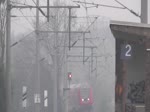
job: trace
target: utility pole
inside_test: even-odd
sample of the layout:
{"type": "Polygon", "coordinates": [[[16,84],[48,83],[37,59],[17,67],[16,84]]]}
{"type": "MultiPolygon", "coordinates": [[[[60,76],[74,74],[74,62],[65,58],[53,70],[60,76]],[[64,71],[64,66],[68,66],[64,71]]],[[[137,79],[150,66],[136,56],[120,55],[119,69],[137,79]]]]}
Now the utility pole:
{"type": "MultiPolygon", "coordinates": [[[[59,97],[58,96],[59,92],[58,94],[59,90],[59,81],[58,83],[59,79],[59,54],[58,41],[59,43],[58,38],[58,33],[55,33],[55,35],[54,39],[55,37],[54,42],[55,42],[54,47],[54,87],[53,85],[54,89],[54,94],[53,98],[54,96],[53,103],[54,101],[53,106],[54,106],[53,109],[54,109],[53,112],[58,112],[58,99],[59,97]]],[[[57,8],[56,20],[54,25],[56,26],[54,27],[55,29],[54,28],[55,31],[58,30],[58,24],[57,26],[58,22],[58,15],[59,17],[58,13],[58,9],[57,8]]]]}
{"type": "Polygon", "coordinates": [[[69,27],[69,51],[71,48],[71,8],[69,8],[69,25],[68,23],[69,27]]]}
{"type": "MultiPolygon", "coordinates": [[[[65,47],[64,47],[65,51],[64,49],[65,54],[65,58],[64,63],[65,64],[64,67],[64,89],[67,88],[68,88],[68,81],[67,77],[68,71],[68,67],[67,54],[68,49],[65,47]]],[[[68,91],[64,90],[63,90],[64,96],[64,102],[65,100],[64,107],[64,112],[68,112],[68,99],[69,101],[68,97],[69,99],[68,94],[69,96],[68,91]]],[[[65,41],[65,44],[64,45],[67,43],[65,41]]]]}
{"type": "Polygon", "coordinates": [[[83,33],[83,63],[84,65],[85,57],[85,33],[83,33]]]}
{"type": "MultiPolygon", "coordinates": [[[[35,92],[34,96],[35,102],[34,101],[35,105],[35,112],[40,112],[40,105],[41,101],[39,100],[41,100],[40,91],[40,69],[39,65],[40,67],[39,62],[39,10],[40,9],[36,8],[36,63],[35,68],[36,66],[35,73],[35,80],[36,78],[35,85],[35,92]]],[[[36,0],[36,6],[39,7],[39,0],[36,0]]]]}
{"type": "Polygon", "coordinates": [[[89,77],[92,77],[93,65],[93,48],[91,48],[91,76],[89,77]]]}
{"type": "Polygon", "coordinates": [[[91,67],[91,61],[89,61],[89,82],[91,79],[91,70],[92,72],[91,67]]]}
{"type": "Polygon", "coordinates": [[[97,74],[98,72],[97,68],[98,64],[97,57],[96,58],[96,69],[95,78],[97,78],[97,74]]]}
{"type": "MultiPolygon", "coordinates": [[[[53,107],[54,111],[52,112],[57,112],[57,99],[58,101],[57,95],[58,87],[57,89],[58,86],[57,81],[58,77],[57,79],[58,71],[57,72],[58,68],[58,59],[57,61],[58,57],[58,53],[57,55],[58,51],[58,48],[56,44],[55,46],[55,50],[54,53],[55,51],[54,60],[54,99],[53,97],[54,101],[52,102],[54,102],[53,106],[55,107],[53,107]]],[[[58,43],[56,41],[58,40],[56,39],[58,35],[54,34],[56,35],[55,38],[55,43],[58,43]]]]}
{"type": "Polygon", "coordinates": [[[49,5],[49,0],[47,0],[47,20],[49,23],[49,7],[50,3],[49,5]]]}
{"type": "Polygon", "coordinates": [[[141,23],[149,24],[148,23],[148,0],[141,0],[141,23]]]}
{"type": "Polygon", "coordinates": [[[11,9],[10,0],[7,0],[7,12],[6,19],[7,23],[6,28],[6,59],[5,74],[5,80],[6,94],[6,104],[5,109],[6,107],[6,112],[12,112],[11,101],[12,96],[11,95],[12,91],[11,93],[11,81],[10,66],[10,62],[11,64],[10,59],[11,54],[10,56],[11,53],[10,50],[11,34],[11,9]]]}

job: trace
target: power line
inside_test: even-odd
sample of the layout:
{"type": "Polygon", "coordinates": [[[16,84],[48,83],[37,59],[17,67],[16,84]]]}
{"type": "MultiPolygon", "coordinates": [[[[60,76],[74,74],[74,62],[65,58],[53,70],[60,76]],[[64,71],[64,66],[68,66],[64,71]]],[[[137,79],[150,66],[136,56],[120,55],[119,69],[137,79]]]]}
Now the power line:
{"type": "MultiPolygon", "coordinates": [[[[34,30],[28,34],[18,41],[12,44],[11,47],[13,47],[24,40],[28,37],[30,37],[28,36],[36,31],[34,30]]],[[[44,23],[43,25],[39,26],[41,27],[45,25],[44,23]]]]}
{"type": "Polygon", "coordinates": [[[31,5],[24,3],[17,2],[15,1],[11,1],[11,3],[18,4],[18,5],[31,6],[31,5]]]}
{"type": "Polygon", "coordinates": [[[113,6],[109,5],[99,4],[87,2],[76,1],[72,1],[74,2],[82,4],[91,5],[91,6],[85,8],[90,8],[94,7],[98,8],[99,6],[104,7],[113,8],[122,9],[126,9],[123,7],[113,6]]]}
{"type": "Polygon", "coordinates": [[[31,32],[18,41],[12,44],[11,47],[13,47],[24,40],[25,38],[26,40],[26,36],[27,37],[34,32],[35,32],[35,30],[31,32]]]}
{"type": "MultiPolygon", "coordinates": [[[[32,12],[34,11],[30,9],[31,12],[35,17],[35,13],[32,12]]],[[[26,0],[25,1],[24,3],[28,3],[27,2],[26,0]]]]}
{"type": "Polygon", "coordinates": [[[71,17],[75,19],[81,18],[85,19],[86,18],[90,18],[101,17],[97,15],[94,16],[87,16],[89,17],[85,16],[77,16],[71,17]]]}
{"type": "Polygon", "coordinates": [[[95,20],[89,25],[85,31],[87,31],[95,22],[98,18],[99,17],[95,17],[95,20]]]}
{"type": "MultiPolygon", "coordinates": [[[[64,8],[65,10],[65,8],[69,9],[76,8],[80,8],[79,4],[78,6],[68,6],[62,5],[60,6],[49,6],[49,8],[54,8],[52,9],[59,8],[64,8]]],[[[17,8],[26,9],[30,9],[35,8],[33,9],[39,8],[36,6],[27,5],[25,6],[13,6],[12,4],[12,8],[17,8]]],[[[38,7],[42,8],[45,9],[43,8],[47,9],[47,6],[40,6],[38,7]]]]}
{"type": "MultiPolygon", "coordinates": [[[[13,3],[25,6],[27,6],[32,9],[34,6],[28,4],[22,3],[11,1],[13,3]]],[[[36,6],[37,9],[38,7],[38,9],[42,14],[43,16],[47,17],[47,16],[43,11],[41,8],[36,6]]],[[[14,6],[11,8],[15,7],[22,8],[22,6],[14,6]]],[[[32,0],[35,5],[36,5],[36,2],[33,0],[32,0]]]]}
{"type": "Polygon", "coordinates": [[[16,21],[14,19],[13,24],[17,24],[16,25],[25,29],[29,29],[29,27],[25,26],[24,26],[20,24],[16,21]]]}
{"type": "Polygon", "coordinates": [[[34,28],[30,21],[29,21],[27,17],[26,18],[21,10],[19,10],[23,16],[26,20],[31,26],[32,27],[34,28]]]}
{"type": "MultiPolygon", "coordinates": [[[[82,19],[88,18],[92,18],[101,17],[99,16],[90,16],[92,17],[88,16],[89,17],[85,16],[78,16],[80,17],[76,16],[72,16],[72,18],[77,19],[81,18],[82,19]]],[[[25,16],[17,15],[11,15],[11,17],[23,17],[25,16]]],[[[36,17],[34,16],[26,15],[25,17],[36,17]]],[[[49,16],[53,18],[56,16],[49,16]]],[[[60,17],[63,18],[67,18],[65,17],[60,17]]],[[[38,17],[42,17],[44,16],[40,16],[38,17]]]]}
{"type": "MultiPolygon", "coordinates": [[[[34,16],[26,16],[24,15],[25,16],[18,15],[20,16],[15,15],[11,15],[11,17],[36,17],[34,16]]],[[[44,16],[39,16],[39,17],[43,17],[44,16]]],[[[44,18],[45,18],[46,17],[44,17],[44,18]]]]}
{"type": "MultiPolygon", "coordinates": [[[[16,2],[12,1],[11,2],[13,3],[26,6],[32,6],[28,4],[27,4],[26,0],[24,3],[20,3],[15,1],[16,2]]],[[[31,11],[33,15],[34,15],[34,14],[32,10],[31,11]]],[[[15,17],[17,16],[12,16],[15,17]]],[[[34,16],[34,17],[35,17],[36,16],[34,16]]]]}
{"type": "MultiPolygon", "coordinates": [[[[38,9],[42,14],[44,16],[47,18],[47,16],[40,7],[37,7],[38,9]]],[[[36,2],[33,0],[32,0],[35,5],[37,6],[36,2]]]]}
{"type": "Polygon", "coordinates": [[[139,17],[141,16],[134,11],[130,9],[126,6],[117,0],[115,0],[115,1],[126,9],[134,15],[138,17],[139,17]]]}

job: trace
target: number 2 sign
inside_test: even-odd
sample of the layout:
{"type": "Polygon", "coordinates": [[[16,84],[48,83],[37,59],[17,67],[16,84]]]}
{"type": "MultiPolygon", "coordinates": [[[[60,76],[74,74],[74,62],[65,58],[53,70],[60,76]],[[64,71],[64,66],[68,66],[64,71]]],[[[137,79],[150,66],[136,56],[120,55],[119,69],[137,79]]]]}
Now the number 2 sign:
{"type": "Polygon", "coordinates": [[[121,46],[121,59],[128,60],[126,59],[131,59],[132,57],[132,46],[129,44],[124,44],[122,45],[121,46]]]}

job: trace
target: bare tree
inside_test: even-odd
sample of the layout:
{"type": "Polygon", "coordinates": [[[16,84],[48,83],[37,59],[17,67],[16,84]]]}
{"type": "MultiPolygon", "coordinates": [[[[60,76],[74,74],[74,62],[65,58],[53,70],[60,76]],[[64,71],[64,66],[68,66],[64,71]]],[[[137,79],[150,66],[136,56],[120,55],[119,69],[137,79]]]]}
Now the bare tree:
{"type": "Polygon", "coordinates": [[[7,5],[7,0],[0,0],[0,111],[5,111],[5,105],[6,107],[5,102],[5,77],[4,73],[5,65],[5,51],[6,35],[6,26],[7,22],[6,21],[7,5]]]}
{"type": "MultiPolygon", "coordinates": [[[[3,64],[4,56],[4,52],[5,44],[4,46],[5,40],[5,34],[6,20],[6,3],[2,2],[0,5],[0,68],[3,68],[2,66],[3,64]]],[[[2,69],[0,69],[1,72],[2,69]]]]}
{"type": "Polygon", "coordinates": [[[6,20],[6,2],[3,0],[1,1],[0,2],[0,111],[5,111],[5,94],[4,79],[4,58],[5,44],[5,34],[6,20]]]}
{"type": "MultiPolygon", "coordinates": [[[[57,68],[55,70],[53,74],[57,75],[57,101],[58,101],[57,105],[58,112],[63,110],[63,83],[64,75],[66,74],[64,68],[65,70],[65,59],[67,50],[66,46],[68,46],[68,33],[58,33],[59,31],[66,32],[68,31],[69,21],[69,13],[68,9],[57,8],[55,9],[50,9],[50,14],[49,19],[50,19],[45,26],[41,28],[41,30],[50,31],[52,32],[50,33],[44,33],[44,35],[48,37],[44,38],[46,37],[43,38],[44,45],[47,50],[49,54],[52,58],[53,63],[54,62],[52,67],[55,67],[55,64],[57,64],[57,68]],[[55,61],[57,60],[57,62],[55,61]],[[56,58],[57,56],[57,59],[56,58]]],[[[60,5],[66,5],[65,2],[61,2],[58,0],[53,3],[53,5],[59,6],[60,5]]],[[[76,21],[72,20],[72,24],[73,23],[76,21]]],[[[76,13],[74,11],[72,15],[76,13]]]]}

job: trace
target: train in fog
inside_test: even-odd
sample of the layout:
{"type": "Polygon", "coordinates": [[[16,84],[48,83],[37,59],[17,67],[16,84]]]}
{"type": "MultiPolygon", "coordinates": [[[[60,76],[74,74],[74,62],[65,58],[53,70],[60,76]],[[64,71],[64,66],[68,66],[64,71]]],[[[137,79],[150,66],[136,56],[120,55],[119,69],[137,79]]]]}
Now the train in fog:
{"type": "Polygon", "coordinates": [[[69,108],[68,112],[92,112],[93,104],[93,94],[92,87],[90,87],[90,86],[86,84],[87,85],[77,84],[79,85],[74,84],[76,85],[71,85],[70,92],[69,91],[69,95],[68,110],[69,108]]]}

